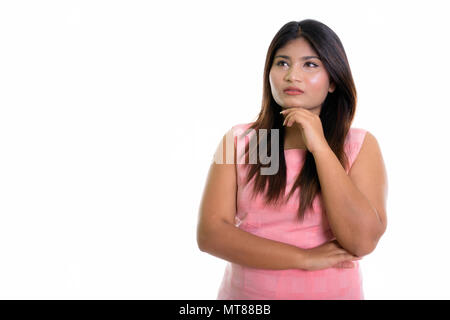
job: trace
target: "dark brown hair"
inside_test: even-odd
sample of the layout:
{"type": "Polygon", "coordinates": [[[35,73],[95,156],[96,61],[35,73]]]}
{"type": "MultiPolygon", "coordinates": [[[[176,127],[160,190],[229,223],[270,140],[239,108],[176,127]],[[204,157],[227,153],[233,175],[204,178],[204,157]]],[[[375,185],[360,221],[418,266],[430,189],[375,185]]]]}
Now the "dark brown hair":
{"type": "MultiPolygon", "coordinates": [[[[348,159],[344,150],[344,142],[352,123],[355,112],[357,99],[356,90],[347,58],[342,43],[336,34],[327,25],[315,20],[308,19],[297,22],[293,21],[286,23],[275,35],[269,47],[266,57],[264,72],[262,106],[256,121],[241,135],[245,136],[251,129],[257,131],[255,136],[257,149],[249,151],[249,142],[245,146],[245,151],[242,156],[246,157],[245,165],[250,167],[247,174],[246,183],[255,178],[253,197],[258,193],[266,192],[264,196],[266,204],[278,205],[281,201],[287,201],[297,188],[301,188],[298,213],[299,220],[303,221],[306,210],[311,207],[315,196],[321,193],[320,184],[313,155],[307,149],[301,173],[294,183],[287,199],[284,199],[286,184],[286,165],[284,151],[284,144],[285,130],[283,125],[284,117],[279,113],[282,109],[273,98],[269,81],[269,75],[276,51],[287,44],[291,40],[303,37],[317,53],[328,73],[331,82],[335,83],[336,87],[334,91],[328,94],[322,105],[320,116],[326,140],[344,168],[348,168],[348,159]],[[279,129],[279,156],[280,154],[278,173],[273,175],[259,175],[260,168],[271,166],[260,163],[251,164],[247,161],[250,153],[256,152],[261,147],[259,143],[260,129],[268,129],[264,140],[271,141],[271,129],[279,129]]],[[[266,143],[264,147],[267,155],[271,155],[271,143],[266,143]]]]}

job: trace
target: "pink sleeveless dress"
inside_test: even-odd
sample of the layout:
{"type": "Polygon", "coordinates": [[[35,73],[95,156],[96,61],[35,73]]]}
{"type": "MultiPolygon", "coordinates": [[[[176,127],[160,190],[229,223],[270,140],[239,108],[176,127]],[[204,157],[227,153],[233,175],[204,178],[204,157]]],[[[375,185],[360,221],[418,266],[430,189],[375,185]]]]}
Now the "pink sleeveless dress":
{"type": "MultiPolygon", "coordinates": [[[[217,297],[220,300],[322,300],[364,300],[362,276],[358,261],[353,261],[354,268],[330,268],[312,271],[297,269],[274,270],[252,268],[229,262],[226,266],[217,297]]],[[[299,194],[297,190],[286,204],[276,208],[265,205],[261,193],[251,200],[251,195],[253,179],[250,185],[244,185],[246,171],[243,164],[238,159],[237,164],[237,182],[238,186],[237,201],[236,226],[257,236],[285,243],[306,249],[313,248],[335,239],[327,220],[325,209],[320,195],[316,195],[313,201],[313,209],[306,210],[303,224],[297,220],[297,213],[299,194]]],[[[290,190],[302,167],[306,151],[305,149],[289,149],[284,151],[287,169],[287,177],[286,196],[290,190]]],[[[367,130],[359,128],[351,128],[343,146],[352,166],[360,149],[367,130]]],[[[248,135],[238,140],[237,134],[244,132],[252,123],[233,125],[233,134],[238,156],[245,151],[245,144],[248,140],[248,135]]]]}

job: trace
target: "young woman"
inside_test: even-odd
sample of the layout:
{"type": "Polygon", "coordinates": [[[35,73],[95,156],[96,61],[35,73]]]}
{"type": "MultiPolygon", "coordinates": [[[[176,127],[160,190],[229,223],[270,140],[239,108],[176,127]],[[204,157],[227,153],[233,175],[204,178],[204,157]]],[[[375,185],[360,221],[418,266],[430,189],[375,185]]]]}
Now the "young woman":
{"type": "Polygon", "coordinates": [[[315,20],[308,19],[298,22],[289,22],[280,29],[270,44],[266,58],[262,107],[256,121],[233,126],[223,137],[210,168],[200,207],[197,231],[197,240],[200,250],[228,261],[217,298],[223,299],[364,299],[361,273],[358,260],[373,251],[386,229],[387,176],[381,152],[376,139],[369,131],[351,126],[356,106],[356,91],[346,54],[339,38],[329,27],[315,20]],[[268,169],[269,165],[257,158],[263,154],[280,159],[274,174],[262,174],[262,169],[268,169]],[[266,141],[276,141],[275,145],[264,141],[264,133],[268,133],[266,141]],[[249,161],[255,155],[257,162],[249,161]]]}

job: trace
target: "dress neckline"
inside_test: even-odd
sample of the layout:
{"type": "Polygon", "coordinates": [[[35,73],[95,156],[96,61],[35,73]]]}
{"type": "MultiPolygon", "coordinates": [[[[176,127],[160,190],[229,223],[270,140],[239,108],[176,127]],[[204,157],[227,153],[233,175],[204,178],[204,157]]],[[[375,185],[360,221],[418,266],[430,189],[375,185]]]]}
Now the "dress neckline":
{"type": "Polygon", "coordinates": [[[298,148],[293,148],[291,149],[284,149],[284,153],[287,163],[296,163],[304,161],[305,158],[307,153],[306,154],[306,149],[298,148]]]}

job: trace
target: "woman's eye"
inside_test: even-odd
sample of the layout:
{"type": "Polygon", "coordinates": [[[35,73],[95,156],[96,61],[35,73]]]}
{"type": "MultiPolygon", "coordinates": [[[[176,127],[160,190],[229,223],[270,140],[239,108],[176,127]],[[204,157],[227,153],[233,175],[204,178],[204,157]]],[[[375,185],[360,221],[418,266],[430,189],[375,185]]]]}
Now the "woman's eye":
{"type": "MultiPolygon", "coordinates": [[[[312,62],[306,62],[305,65],[314,67],[318,67],[318,65],[312,62]]],[[[276,64],[279,66],[283,64],[284,63],[286,63],[286,61],[281,60],[276,64]]]]}
{"type": "Polygon", "coordinates": [[[280,60],[277,64],[278,66],[282,63],[286,63],[286,61],[280,60]]]}
{"type": "Polygon", "coordinates": [[[307,64],[314,66],[312,67],[317,67],[318,65],[312,62],[307,62],[304,64],[309,65],[307,64]]]}

